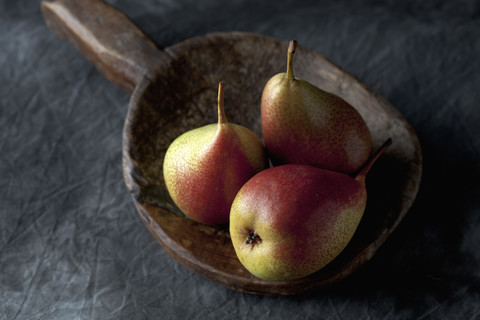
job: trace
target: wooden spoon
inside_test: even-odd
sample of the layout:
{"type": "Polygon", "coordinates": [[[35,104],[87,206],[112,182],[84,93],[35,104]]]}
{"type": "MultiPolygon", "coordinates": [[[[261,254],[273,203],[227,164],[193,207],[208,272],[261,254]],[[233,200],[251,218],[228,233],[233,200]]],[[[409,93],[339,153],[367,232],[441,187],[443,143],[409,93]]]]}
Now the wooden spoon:
{"type": "Polygon", "coordinates": [[[204,277],[239,291],[261,294],[282,295],[294,294],[326,286],[345,278],[369,260],[397,226],[410,208],[419,188],[422,165],[421,149],[415,132],[402,116],[393,106],[350,75],[312,50],[299,46],[295,58],[295,74],[319,87],[338,95],[356,107],[364,118],[371,131],[375,149],[389,137],[393,138],[393,144],[375,165],[367,179],[368,201],[366,212],[354,237],[343,253],[325,268],[306,278],[285,282],[269,282],[253,277],[240,263],[233,249],[227,226],[210,226],[199,224],[184,217],[169,197],[163,181],[162,164],[165,151],[171,142],[183,132],[216,121],[216,90],[220,80],[225,81],[225,107],[230,121],[246,126],[261,136],[260,113],[260,98],[264,86],[270,77],[285,70],[287,43],[260,35],[238,32],[210,34],[189,39],[162,50],[158,47],[122,13],[102,1],[96,0],[42,0],[42,11],[47,24],[60,38],[68,40],[112,82],[132,94],[123,134],[123,158],[124,178],[142,220],[166,251],[180,263],[204,277]]]}

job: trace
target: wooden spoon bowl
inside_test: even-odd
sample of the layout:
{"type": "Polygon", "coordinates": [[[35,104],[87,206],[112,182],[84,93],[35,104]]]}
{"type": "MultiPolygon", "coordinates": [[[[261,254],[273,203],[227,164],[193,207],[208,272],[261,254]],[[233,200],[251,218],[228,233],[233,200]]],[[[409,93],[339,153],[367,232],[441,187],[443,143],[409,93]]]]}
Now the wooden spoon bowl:
{"type": "MultiPolygon", "coordinates": [[[[263,88],[270,77],[285,70],[288,43],[259,35],[239,32],[210,34],[186,40],[163,50],[158,49],[125,17],[101,1],[88,0],[103,12],[102,18],[117,20],[114,30],[127,25],[135,31],[128,41],[129,45],[140,42],[148,53],[143,61],[136,61],[137,71],[118,72],[125,69],[116,64],[99,59],[98,43],[107,42],[108,37],[96,37],[95,42],[81,37],[61,11],[74,12],[74,20],[85,26],[84,20],[90,10],[73,5],[68,1],[44,1],[43,8],[45,19],[54,32],[70,40],[113,82],[127,90],[134,88],[123,132],[123,158],[124,178],[142,220],[166,251],[180,263],[204,277],[236,290],[250,293],[280,295],[294,294],[326,286],[345,278],[370,259],[397,226],[409,209],[415,199],[420,183],[422,161],[419,141],[412,128],[395,108],[347,73],[315,52],[299,45],[295,57],[295,74],[312,83],[343,98],[358,109],[371,131],[375,149],[391,136],[393,144],[376,163],[367,177],[368,202],[365,214],[352,240],[344,251],[325,268],[310,276],[294,281],[272,282],[259,279],[251,275],[240,263],[236,256],[229,235],[228,226],[210,226],[197,223],[185,217],[172,201],[165,187],[162,170],[163,158],[170,143],[183,132],[217,121],[217,88],[220,80],[225,81],[225,111],[230,122],[241,124],[262,136],[260,117],[260,99],[263,88]],[[53,10],[60,3],[63,10],[53,10]]],[[[109,43],[106,47],[118,53],[123,49],[109,43]]]]}

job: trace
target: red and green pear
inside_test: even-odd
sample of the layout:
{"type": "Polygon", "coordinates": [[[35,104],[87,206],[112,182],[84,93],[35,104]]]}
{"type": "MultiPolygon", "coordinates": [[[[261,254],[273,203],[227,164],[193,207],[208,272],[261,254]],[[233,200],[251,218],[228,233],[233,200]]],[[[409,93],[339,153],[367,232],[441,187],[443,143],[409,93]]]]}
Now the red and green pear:
{"type": "Polygon", "coordinates": [[[240,190],[233,203],[230,218],[230,233],[235,251],[241,263],[250,273],[259,278],[272,281],[287,281],[305,277],[323,268],[342,252],[353,236],[362,218],[366,206],[367,196],[365,178],[372,165],[391,143],[390,138],[364,165],[354,177],[345,174],[308,165],[282,165],[264,170],[248,181],[240,190]]]}
{"type": "Polygon", "coordinates": [[[173,201],[186,216],[198,222],[206,224],[223,224],[228,222],[231,205],[239,189],[254,175],[266,168],[266,155],[263,143],[257,135],[245,127],[228,122],[224,109],[224,84],[220,82],[218,92],[218,123],[211,124],[186,132],[173,141],[166,152],[163,165],[164,178],[167,189],[173,201]]]}
{"type": "Polygon", "coordinates": [[[264,141],[268,153],[274,165],[289,164],[306,164],[348,174],[353,174],[368,160],[372,151],[372,144],[370,132],[364,120],[356,109],[342,98],[321,89],[302,79],[295,77],[293,71],[293,58],[297,45],[296,41],[292,40],[288,49],[286,73],[280,73],[272,77],[267,83],[263,91],[261,101],[261,118],[264,141]]]}

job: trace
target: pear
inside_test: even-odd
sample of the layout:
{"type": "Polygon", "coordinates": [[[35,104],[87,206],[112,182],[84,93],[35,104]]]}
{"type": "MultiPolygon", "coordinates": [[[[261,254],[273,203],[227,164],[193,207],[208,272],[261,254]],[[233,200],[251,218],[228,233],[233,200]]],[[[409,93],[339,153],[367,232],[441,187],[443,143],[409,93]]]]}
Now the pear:
{"type": "Polygon", "coordinates": [[[293,72],[293,57],[298,43],[292,39],[288,48],[286,73],[281,73],[274,76],[268,81],[264,88],[261,99],[261,120],[264,140],[267,151],[274,165],[287,164],[307,164],[330,170],[351,174],[357,171],[370,156],[372,151],[372,144],[370,132],[365,122],[356,109],[340,97],[319,88],[302,79],[295,78],[293,72]]]}
{"type": "Polygon", "coordinates": [[[245,127],[228,122],[224,109],[224,84],[220,81],[218,91],[218,123],[210,124],[184,133],[174,140],[168,148],[165,155],[163,166],[164,178],[167,189],[173,201],[186,216],[198,222],[206,224],[223,224],[228,222],[231,205],[238,191],[244,183],[257,173],[266,168],[266,155],[263,143],[257,135],[245,127]]]}
{"type": "Polygon", "coordinates": [[[236,254],[243,266],[256,277],[272,281],[284,281],[302,278],[320,270],[341,253],[351,239],[361,220],[366,206],[367,196],[365,185],[365,178],[372,165],[391,143],[389,138],[360,170],[354,177],[341,173],[306,165],[287,164],[267,169],[254,176],[241,188],[232,205],[230,217],[230,234],[236,254]]]}

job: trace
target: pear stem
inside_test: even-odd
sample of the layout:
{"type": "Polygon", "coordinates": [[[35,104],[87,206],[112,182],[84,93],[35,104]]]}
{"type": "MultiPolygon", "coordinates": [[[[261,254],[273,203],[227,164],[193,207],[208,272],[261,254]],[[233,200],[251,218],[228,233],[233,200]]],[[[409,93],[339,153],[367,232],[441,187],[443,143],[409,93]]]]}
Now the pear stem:
{"type": "Polygon", "coordinates": [[[293,57],[297,46],[297,42],[295,40],[291,40],[289,44],[287,58],[287,63],[286,78],[292,80],[294,80],[293,67],[293,57]]]}
{"type": "Polygon", "coordinates": [[[221,124],[227,124],[228,122],[224,109],[224,82],[222,81],[219,82],[218,93],[218,123],[221,124]]]}
{"type": "Polygon", "coordinates": [[[358,181],[363,183],[365,182],[365,178],[369,171],[373,165],[377,160],[392,143],[392,139],[388,138],[383,144],[374,154],[364,165],[355,176],[354,178],[358,181]]]}

